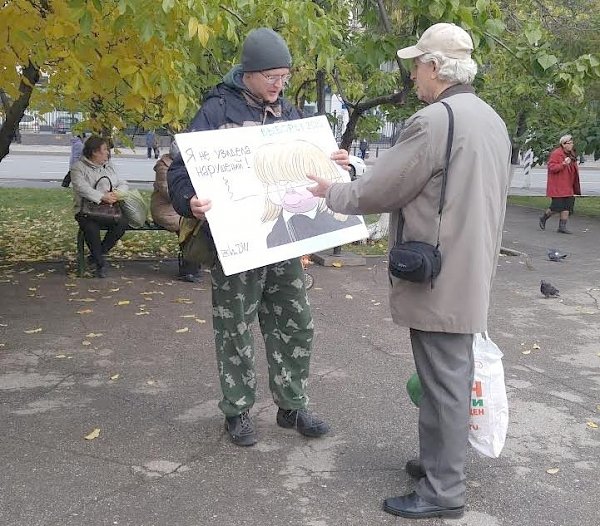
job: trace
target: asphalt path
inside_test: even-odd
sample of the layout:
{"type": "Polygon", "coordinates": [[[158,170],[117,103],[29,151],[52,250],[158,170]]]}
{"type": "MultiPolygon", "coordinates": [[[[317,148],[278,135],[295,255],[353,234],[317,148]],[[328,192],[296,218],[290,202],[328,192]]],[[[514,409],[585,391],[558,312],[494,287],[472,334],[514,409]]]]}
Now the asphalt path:
{"type": "MultiPolygon", "coordinates": [[[[57,182],[61,182],[68,169],[69,156],[64,157],[53,155],[24,155],[7,156],[0,164],[0,187],[29,187],[48,188],[55,187],[57,182]]],[[[156,160],[140,156],[139,158],[116,158],[112,160],[120,177],[141,187],[150,187],[155,178],[153,168],[156,160]]]]}

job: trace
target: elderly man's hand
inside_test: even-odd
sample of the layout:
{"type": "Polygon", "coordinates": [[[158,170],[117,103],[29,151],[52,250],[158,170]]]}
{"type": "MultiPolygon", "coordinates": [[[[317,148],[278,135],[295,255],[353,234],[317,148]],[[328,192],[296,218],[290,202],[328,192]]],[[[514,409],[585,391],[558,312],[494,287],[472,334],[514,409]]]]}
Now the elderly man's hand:
{"type": "Polygon", "coordinates": [[[306,187],[315,197],[325,198],[328,190],[332,184],[331,182],[323,178],[313,175],[308,174],[307,178],[317,183],[317,186],[306,187]]]}
{"type": "Polygon", "coordinates": [[[343,149],[335,150],[331,155],[331,159],[342,168],[347,171],[349,170],[349,155],[347,151],[343,149]]]}
{"type": "Polygon", "coordinates": [[[212,205],[211,200],[207,199],[201,199],[195,196],[190,199],[190,208],[192,213],[195,218],[200,219],[205,219],[205,213],[211,209],[212,205]]]}

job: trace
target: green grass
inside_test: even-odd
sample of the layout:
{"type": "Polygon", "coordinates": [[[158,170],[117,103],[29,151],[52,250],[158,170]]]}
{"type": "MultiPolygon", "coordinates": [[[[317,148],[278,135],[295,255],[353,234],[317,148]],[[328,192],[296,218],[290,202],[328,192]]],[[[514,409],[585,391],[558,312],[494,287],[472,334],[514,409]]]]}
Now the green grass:
{"type": "MultiPolygon", "coordinates": [[[[578,215],[582,215],[591,217],[600,218],[600,197],[586,197],[584,198],[576,198],[575,207],[575,213],[578,215]]],[[[547,197],[509,196],[508,200],[508,204],[523,206],[542,210],[548,208],[551,199],[547,197]]]]}
{"type": "MultiPolygon", "coordinates": [[[[25,261],[76,260],[76,241],[77,225],[74,219],[72,193],[71,189],[62,189],[0,188],[0,259],[12,262],[25,261]]],[[[111,253],[115,258],[127,259],[136,258],[176,258],[178,249],[176,235],[169,232],[128,232],[111,253]]],[[[363,255],[385,255],[387,251],[387,237],[376,242],[365,244],[348,244],[342,249],[363,255]]],[[[577,198],[575,208],[576,214],[600,218],[600,197],[577,198]]],[[[509,204],[541,209],[547,208],[550,199],[545,197],[511,196],[507,199],[509,204]]],[[[368,225],[378,220],[378,214],[364,216],[368,225]]],[[[149,203],[151,191],[142,191],[142,194],[149,203]]]]}
{"type": "MultiPolygon", "coordinates": [[[[44,189],[0,188],[0,258],[9,262],[28,261],[76,260],[76,243],[77,225],[74,216],[72,189],[44,189]]],[[[134,258],[168,258],[177,256],[177,237],[174,233],[162,232],[128,232],[111,252],[114,257],[123,259],[134,258]]],[[[143,195],[149,201],[150,191],[143,191],[143,195]]]]}
{"type": "MultiPolygon", "coordinates": [[[[62,189],[0,188],[0,259],[11,262],[65,260],[72,261],[76,260],[76,244],[77,224],[74,218],[72,189],[62,189]]],[[[178,249],[177,237],[174,233],[162,232],[127,232],[110,254],[117,259],[148,258],[176,258],[178,249]]],[[[384,255],[387,251],[387,238],[370,244],[351,244],[344,246],[344,250],[363,255],[384,255]]],[[[365,217],[367,224],[377,221],[379,215],[369,215],[365,217]]],[[[141,191],[142,195],[149,202],[151,191],[141,191]]]]}

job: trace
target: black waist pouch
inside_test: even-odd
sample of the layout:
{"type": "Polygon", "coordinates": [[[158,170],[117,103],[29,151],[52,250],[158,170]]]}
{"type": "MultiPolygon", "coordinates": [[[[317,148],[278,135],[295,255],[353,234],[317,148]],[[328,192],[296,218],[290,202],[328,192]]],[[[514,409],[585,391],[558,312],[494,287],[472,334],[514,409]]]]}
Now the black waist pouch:
{"type": "Polygon", "coordinates": [[[434,246],[427,243],[415,241],[398,243],[390,250],[388,261],[389,271],[394,277],[417,283],[424,282],[432,282],[439,274],[441,270],[442,259],[440,251],[434,246]]]}

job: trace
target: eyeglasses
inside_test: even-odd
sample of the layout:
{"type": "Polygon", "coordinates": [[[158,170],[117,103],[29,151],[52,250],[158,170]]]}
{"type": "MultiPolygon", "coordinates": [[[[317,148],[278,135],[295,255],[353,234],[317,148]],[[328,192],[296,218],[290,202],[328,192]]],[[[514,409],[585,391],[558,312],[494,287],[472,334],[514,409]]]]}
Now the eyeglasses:
{"type": "Polygon", "coordinates": [[[291,74],[277,75],[269,75],[262,73],[264,72],[259,72],[265,79],[268,84],[271,85],[275,85],[280,80],[283,85],[287,85],[291,78],[291,74]]]}

